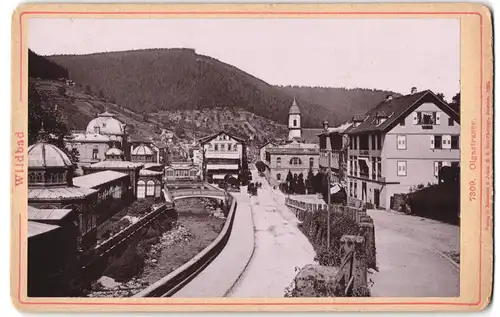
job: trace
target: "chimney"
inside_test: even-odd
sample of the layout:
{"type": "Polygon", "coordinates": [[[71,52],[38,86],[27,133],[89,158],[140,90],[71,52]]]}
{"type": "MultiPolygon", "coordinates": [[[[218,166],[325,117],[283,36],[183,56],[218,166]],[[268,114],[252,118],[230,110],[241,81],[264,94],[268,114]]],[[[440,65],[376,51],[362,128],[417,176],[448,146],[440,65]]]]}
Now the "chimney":
{"type": "Polygon", "coordinates": [[[411,94],[413,94],[417,92],[417,87],[412,87],[411,90],[411,94]]]}

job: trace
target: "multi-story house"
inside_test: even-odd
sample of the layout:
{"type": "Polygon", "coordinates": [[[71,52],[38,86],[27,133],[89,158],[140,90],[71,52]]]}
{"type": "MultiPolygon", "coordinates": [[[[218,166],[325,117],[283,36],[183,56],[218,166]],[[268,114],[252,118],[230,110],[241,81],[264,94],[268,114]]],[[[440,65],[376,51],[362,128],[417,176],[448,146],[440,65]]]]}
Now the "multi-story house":
{"type": "Polygon", "coordinates": [[[347,172],[347,156],[348,137],[343,133],[352,123],[347,123],[338,127],[330,128],[328,126],[328,122],[325,121],[324,125],[324,129],[322,133],[318,135],[319,139],[320,156],[319,157],[319,170],[325,174],[329,169],[331,170],[332,182],[344,182],[346,181],[345,177],[347,172]]]}
{"type": "Polygon", "coordinates": [[[413,87],[411,94],[399,97],[388,96],[385,100],[377,105],[362,116],[354,116],[352,125],[345,132],[349,137],[348,162],[348,192],[350,196],[386,209],[390,207],[391,198],[394,194],[407,193],[412,186],[437,182],[439,170],[444,166],[459,166],[460,154],[460,136],[459,115],[433,93],[429,90],[418,92],[413,87]]]}
{"type": "Polygon", "coordinates": [[[219,133],[200,139],[200,142],[202,154],[202,167],[204,180],[211,182],[216,182],[223,179],[226,175],[230,175],[238,179],[242,167],[246,164],[246,144],[244,140],[221,130],[219,133]]]}

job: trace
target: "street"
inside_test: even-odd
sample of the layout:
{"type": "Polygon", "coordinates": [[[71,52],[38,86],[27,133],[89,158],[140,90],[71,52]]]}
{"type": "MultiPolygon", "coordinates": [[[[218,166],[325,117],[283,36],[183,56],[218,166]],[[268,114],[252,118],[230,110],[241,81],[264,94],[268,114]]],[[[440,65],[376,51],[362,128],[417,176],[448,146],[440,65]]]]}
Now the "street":
{"type": "Polygon", "coordinates": [[[290,212],[284,203],[285,195],[278,190],[274,191],[263,177],[259,177],[254,169],[253,174],[253,182],[261,182],[263,187],[258,192],[258,196],[251,196],[251,210],[254,224],[255,242],[254,253],[247,267],[240,278],[228,294],[229,297],[283,297],[285,288],[291,283],[297,273],[295,267],[301,268],[305,265],[314,263],[315,251],[308,240],[297,227],[297,220],[294,214],[290,212]]]}
{"type": "Polygon", "coordinates": [[[458,226],[451,225],[428,219],[387,211],[374,210],[367,213],[373,218],[375,226],[375,235],[377,254],[377,261],[379,272],[375,272],[369,277],[374,283],[371,296],[400,297],[452,297],[459,296],[460,290],[460,273],[458,267],[450,263],[451,257],[459,252],[460,231],[458,226]]]}

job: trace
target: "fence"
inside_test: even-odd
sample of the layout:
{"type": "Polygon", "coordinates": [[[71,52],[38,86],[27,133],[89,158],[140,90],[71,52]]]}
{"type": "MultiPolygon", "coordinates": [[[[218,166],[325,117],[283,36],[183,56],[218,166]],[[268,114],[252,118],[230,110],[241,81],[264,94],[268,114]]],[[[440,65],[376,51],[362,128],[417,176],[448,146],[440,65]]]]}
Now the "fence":
{"type": "MultiPolygon", "coordinates": [[[[346,206],[335,204],[337,205],[332,205],[331,210],[333,217],[337,214],[354,221],[357,223],[360,229],[360,234],[364,237],[368,267],[375,269],[377,268],[376,263],[375,231],[373,220],[371,217],[367,215],[366,209],[352,206],[346,206]]],[[[324,204],[316,204],[308,203],[290,198],[285,198],[285,203],[295,214],[300,221],[304,221],[307,214],[315,212],[328,212],[328,205],[324,204]]]]}

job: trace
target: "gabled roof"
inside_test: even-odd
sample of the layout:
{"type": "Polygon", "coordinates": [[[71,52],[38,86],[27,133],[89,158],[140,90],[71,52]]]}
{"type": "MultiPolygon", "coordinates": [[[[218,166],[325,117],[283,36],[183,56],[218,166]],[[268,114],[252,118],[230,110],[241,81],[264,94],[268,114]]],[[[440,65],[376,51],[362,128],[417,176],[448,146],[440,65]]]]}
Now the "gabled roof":
{"type": "Polygon", "coordinates": [[[263,144],[263,145],[258,148],[261,149],[265,147],[270,144],[273,146],[277,145],[276,144],[276,143],[271,141],[267,141],[267,142],[263,144]]]}
{"type": "Polygon", "coordinates": [[[218,136],[222,134],[226,134],[227,135],[231,138],[241,143],[245,143],[246,141],[241,138],[235,136],[225,131],[220,131],[220,132],[204,137],[199,139],[200,144],[203,144],[208,142],[212,140],[218,136]]]}
{"type": "Polygon", "coordinates": [[[365,114],[365,119],[357,126],[354,124],[344,131],[345,133],[352,134],[374,131],[386,132],[393,128],[397,124],[398,124],[401,118],[404,118],[421,105],[426,102],[432,102],[456,121],[459,122],[459,116],[455,111],[439,98],[430,90],[426,90],[419,92],[399,97],[393,97],[392,99],[381,102],[371,109],[365,114]],[[387,118],[382,124],[377,125],[376,118],[381,116],[381,114],[387,118]]]}

